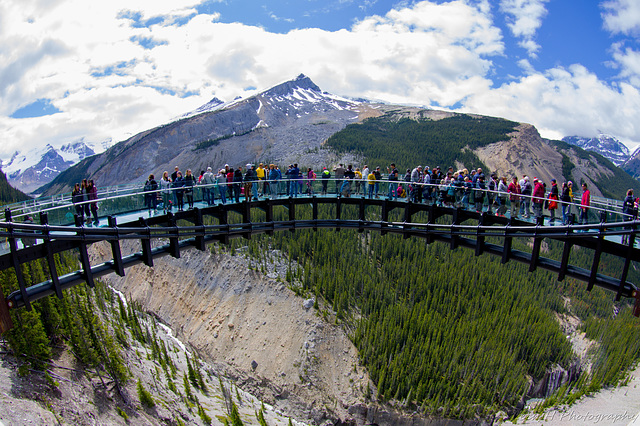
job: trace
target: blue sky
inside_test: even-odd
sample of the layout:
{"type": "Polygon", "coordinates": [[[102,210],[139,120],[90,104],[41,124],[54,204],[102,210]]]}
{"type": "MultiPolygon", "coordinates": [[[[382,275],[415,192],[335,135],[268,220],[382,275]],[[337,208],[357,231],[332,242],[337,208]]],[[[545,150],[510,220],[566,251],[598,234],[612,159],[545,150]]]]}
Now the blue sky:
{"type": "Polygon", "coordinates": [[[592,136],[600,132],[611,134],[631,146],[640,143],[640,3],[636,0],[438,0],[427,1],[335,0],[244,1],[236,0],[175,0],[168,2],[153,0],[0,0],[0,158],[6,159],[12,152],[50,143],[55,146],[81,139],[88,141],[121,140],[199,107],[215,96],[227,101],[305,74],[324,90],[341,95],[491,115],[534,124],[544,137],[559,138],[568,135],[592,136]]]}

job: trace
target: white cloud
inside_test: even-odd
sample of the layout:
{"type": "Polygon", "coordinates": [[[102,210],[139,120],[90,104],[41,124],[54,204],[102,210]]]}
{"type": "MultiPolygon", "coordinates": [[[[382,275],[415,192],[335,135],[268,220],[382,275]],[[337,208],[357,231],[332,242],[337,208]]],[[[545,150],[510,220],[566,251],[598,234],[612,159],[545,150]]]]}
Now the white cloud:
{"type": "Polygon", "coordinates": [[[309,75],[323,88],[339,94],[388,99],[392,101],[447,105],[457,103],[476,90],[489,87],[491,82],[484,77],[491,66],[488,57],[502,54],[504,49],[499,28],[493,27],[485,2],[476,8],[461,0],[438,5],[426,2],[390,11],[386,16],[373,16],[360,21],[350,30],[331,32],[314,29],[296,30],[286,34],[275,34],[258,27],[218,23],[219,15],[199,15],[170,26],[173,17],[190,16],[198,2],[193,0],[171,2],[117,0],[90,4],[82,0],[69,0],[56,3],[41,15],[38,2],[0,6],[0,16],[8,26],[0,35],[0,79],[0,115],[0,133],[4,135],[3,155],[29,144],[76,136],[112,137],[117,141],[126,134],[143,130],[166,121],[207,101],[214,95],[229,101],[248,88],[265,88],[303,72],[309,75]],[[38,118],[17,120],[5,116],[37,99],[49,99],[62,113],[38,118]],[[139,43],[141,39],[155,41],[153,49],[146,49],[139,43]],[[168,18],[152,25],[139,25],[159,16],[168,18]],[[187,92],[200,95],[181,99],[187,92]],[[67,128],[63,131],[57,129],[63,122],[67,128]]]}
{"type": "Polygon", "coordinates": [[[605,29],[615,34],[619,33],[628,34],[637,34],[640,30],[640,3],[636,0],[610,0],[602,3],[601,5],[604,10],[602,14],[605,29]]]}
{"type": "Polygon", "coordinates": [[[545,5],[549,0],[500,0],[500,9],[508,18],[507,25],[515,37],[521,38],[519,45],[529,52],[529,56],[534,56],[540,47],[534,40],[537,31],[542,24],[542,20],[546,16],[547,12],[545,5]]]}
{"type": "MultiPolygon", "coordinates": [[[[391,102],[446,106],[463,105],[465,110],[531,122],[545,132],[583,133],[592,128],[640,141],[640,128],[635,124],[640,102],[635,84],[640,62],[636,52],[619,48],[614,55],[627,72],[618,86],[607,85],[581,66],[537,72],[528,60],[518,62],[524,76],[500,87],[493,87],[493,58],[506,56],[500,29],[493,23],[489,1],[455,0],[438,4],[427,1],[395,8],[383,16],[371,16],[356,23],[351,29],[332,32],[310,28],[277,35],[257,26],[219,23],[219,15],[194,15],[197,0],[178,0],[171,2],[116,0],[104,2],[34,0],[22,2],[0,2],[0,158],[17,150],[47,143],[58,145],[84,137],[90,141],[100,141],[110,137],[117,141],[162,123],[202,105],[215,96],[227,101],[258,88],[263,89],[305,72],[324,90],[341,95],[383,99],[391,102]],[[37,118],[11,119],[10,113],[38,99],[50,100],[60,113],[37,118]],[[146,49],[139,40],[153,40],[146,49]]],[[[543,0],[530,14],[538,20],[514,19],[512,31],[525,43],[532,41],[544,13],[543,0]]],[[[512,16],[523,17],[526,2],[511,3],[512,16]]]]}
{"type": "Polygon", "coordinates": [[[468,99],[466,106],[469,111],[504,117],[518,121],[532,123],[537,126],[543,136],[559,138],[568,135],[596,135],[601,130],[606,133],[614,134],[620,138],[637,141],[640,134],[640,122],[635,118],[640,110],[640,93],[638,89],[626,83],[622,83],[617,87],[609,85],[599,80],[597,76],[579,64],[566,68],[555,68],[542,73],[533,73],[514,82],[483,93],[477,93],[468,99]]]}
{"type": "Polygon", "coordinates": [[[628,47],[625,48],[622,43],[615,43],[612,47],[613,57],[616,62],[616,66],[621,69],[619,76],[619,78],[629,82],[636,87],[640,88],[640,52],[628,47]]]}

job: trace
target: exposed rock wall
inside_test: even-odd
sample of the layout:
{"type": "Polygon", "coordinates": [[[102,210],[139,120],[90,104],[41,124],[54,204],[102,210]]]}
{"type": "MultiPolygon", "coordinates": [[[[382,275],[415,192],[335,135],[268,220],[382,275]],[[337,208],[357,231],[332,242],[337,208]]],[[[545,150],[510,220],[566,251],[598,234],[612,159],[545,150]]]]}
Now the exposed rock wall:
{"type": "Polygon", "coordinates": [[[560,183],[562,179],[562,155],[542,140],[536,128],[528,124],[522,124],[517,127],[515,132],[511,134],[508,141],[499,142],[477,149],[475,153],[483,163],[487,165],[489,172],[497,172],[499,176],[507,176],[509,183],[511,176],[515,175],[519,178],[526,174],[531,178],[538,177],[549,186],[551,178],[556,178],[560,183]]]}
{"type": "MultiPolygon", "coordinates": [[[[363,393],[367,386],[368,376],[358,362],[357,351],[340,327],[325,322],[313,308],[307,310],[303,306],[304,299],[298,296],[281,282],[248,269],[249,261],[242,257],[189,250],[181,253],[181,259],[166,257],[154,260],[155,266],[151,268],[142,265],[127,269],[125,277],[107,276],[105,281],[141,304],[174,330],[177,337],[186,342],[204,359],[216,365],[265,400],[303,420],[312,420],[318,423],[326,418],[355,419],[356,415],[349,413],[349,407],[364,403],[363,393]]],[[[94,244],[93,258],[109,258],[110,248],[106,245],[94,244]]],[[[360,418],[357,424],[362,424],[366,419],[360,418]]]]}

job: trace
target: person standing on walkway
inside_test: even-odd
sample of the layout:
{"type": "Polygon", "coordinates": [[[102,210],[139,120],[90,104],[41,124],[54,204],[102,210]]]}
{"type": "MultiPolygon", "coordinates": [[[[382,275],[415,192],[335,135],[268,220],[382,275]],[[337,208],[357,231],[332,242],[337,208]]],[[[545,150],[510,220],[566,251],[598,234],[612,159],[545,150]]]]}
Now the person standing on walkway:
{"type": "MultiPolygon", "coordinates": [[[[623,221],[631,221],[637,219],[638,211],[634,198],[633,189],[628,189],[626,196],[623,202],[623,221]]],[[[629,244],[629,235],[623,235],[622,240],[622,244],[629,244]]],[[[625,226],[625,229],[631,229],[631,226],[625,226]]]]}
{"type": "Polygon", "coordinates": [[[187,169],[186,174],[184,178],[184,186],[185,188],[184,193],[186,196],[189,209],[193,209],[194,205],[194,187],[196,184],[196,179],[193,175],[191,169],[187,169]]]}
{"type": "Polygon", "coordinates": [[[563,220],[562,225],[569,225],[571,220],[571,214],[572,192],[571,188],[573,182],[569,181],[563,184],[562,191],[560,198],[561,203],[562,201],[562,214],[563,220]]]}
{"type": "Polygon", "coordinates": [[[181,172],[177,171],[175,180],[173,180],[172,185],[174,192],[176,200],[176,205],[179,211],[183,211],[184,205],[184,188],[185,182],[181,172]]]}
{"type": "MultiPolygon", "coordinates": [[[[176,165],[174,168],[174,172],[171,175],[171,181],[172,183],[176,181],[179,172],[182,175],[180,171],[179,170],[179,166],[176,165]]],[[[177,205],[177,200],[176,191],[173,191],[172,193],[172,197],[173,205],[177,205]]]]}
{"type": "Polygon", "coordinates": [[[207,167],[207,171],[203,174],[201,183],[199,184],[203,185],[203,201],[209,206],[213,205],[215,200],[215,193],[213,187],[214,179],[214,175],[212,171],[212,167],[207,167]]]}
{"type": "Polygon", "coordinates": [[[80,187],[80,184],[76,183],[73,190],[71,195],[72,197],[72,202],[75,208],[77,216],[81,217],[81,219],[84,224],[84,206],[80,203],[82,203],[83,199],[82,191],[80,187]]]}
{"type": "Polygon", "coordinates": [[[163,203],[163,213],[165,214],[171,210],[172,206],[172,195],[170,192],[171,185],[171,181],[168,174],[168,171],[164,171],[162,176],[160,180],[160,185],[163,203]]]}
{"type": "Polygon", "coordinates": [[[533,184],[534,182],[534,186],[532,194],[533,196],[532,203],[533,201],[533,207],[534,217],[537,219],[542,217],[545,193],[545,189],[543,183],[538,179],[534,177],[533,184]]]}
{"type": "Polygon", "coordinates": [[[270,164],[269,169],[269,173],[268,178],[270,187],[269,190],[271,199],[276,199],[278,196],[278,187],[280,178],[280,174],[274,164],[270,164]]]}
{"type": "Polygon", "coordinates": [[[333,168],[335,180],[335,188],[336,196],[339,195],[341,186],[345,171],[344,166],[341,162],[338,167],[333,168]]]}
{"type": "Polygon", "coordinates": [[[557,209],[559,197],[559,192],[556,179],[551,179],[551,189],[548,196],[548,209],[550,214],[550,218],[549,223],[552,226],[555,221],[555,212],[557,209]]]}
{"type": "Polygon", "coordinates": [[[588,213],[590,205],[590,192],[588,189],[587,182],[582,183],[582,188],[583,192],[581,198],[580,212],[580,216],[579,223],[582,224],[588,224],[588,213]]]}
{"type": "Polygon", "coordinates": [[[507,210],[507,197],[508,189],[507,180],[506,176],[502,176],[498,184],[498,195],[497,193],[498,208],[496,212],[496,216],[504,217],[507,210]]]}
{"type": "Polygon", "coordinates": [[[374,171],[371,171],[368,176],[368,197],[370,200],[373,196],[374,190],[375,189],[376,179],[374,171]]]}
{"type": "Polygon", "coordinates": [[[511,206],[510,211],[510,215],[511,219],[518,218],[518,213],[520,209],[520,200],[521,190],[520,186],[518,182],[517,176],[513,176],[512,181],[508,187],[508,191],[510,194],[510,202],[511,206]]]}
{"type": "Polygon", "coordinates": [[[226,178],[227,171],[224,169],[220,169],[218,173],[216,174],[215,178],[215,182],[218,193],[222,204],[226,204],[227,184],[227,176],[226,178]]]}
{"type": "MultiPolygon", "coordinates": [[[[95,185],[93,180],[88,180],[88,199],[93,202],[89,203],[89,207],[93,218],[93,226],[99,226],[98,211],[98,207],[97,203],[98,195],[97,188],[95,185]]],[[[90,217],[88,223],[92,222],[91,221],[90,217]]]]}
{"type": "Polygon", "coordinates": [[[399,176],[399,172],[395,165],[395,163],[391,163],[390,168],[388,166],[387,170],[391,170],[388,177],[389,184],[388,193],[388,200],[397,200],[398,196],[397,193],[397,189],[399,176]]]}
{"type": "Polygon", "coordinates": [[[148,209],[150,218],[155,211],[156,207],[157,192],[155,192],[158,188],[157,180],[156,182],[153,174],[150,174],[147,181],[145,182],[143,190],[144,190],[145,207],[148,209]]]}

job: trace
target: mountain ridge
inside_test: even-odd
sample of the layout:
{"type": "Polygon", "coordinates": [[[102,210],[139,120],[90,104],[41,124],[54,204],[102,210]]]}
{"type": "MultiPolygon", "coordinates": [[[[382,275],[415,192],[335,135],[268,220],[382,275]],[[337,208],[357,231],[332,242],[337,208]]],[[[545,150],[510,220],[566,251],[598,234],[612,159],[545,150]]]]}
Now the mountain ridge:
{"type": "MultiPolygon", "coordinates": [[[[94,180],[98,186],[104,186],[145,181],[151,172],[159,179],[163,171],[172,171],[176,165],[184,172],[189,167],[195,175],[209,167],[217,169],[226,164],[244,167],[245,163],[272,162],[280,165],[295,163],[317,167],[334,165],[341,162],[358,164],[365,160],[353,152],[337,152],[326,147],[327,140],[350,124],[385,115],[390,119],[435,120],[457,116],[484,117],[480,115],[464,114],[407,106],[372,103],[362,100],[351,100],[322,91],[309,77],[301,73],[295,79],[283,82],[249,97],[226,102],[213,98],[210,102],[172,122],[144,131],[111,147],[103,153],[87,158],[66,171],[37,191],[47,195],[70,191],[73,184],[86,177],[94,180]]],[[[477,150],[478,157],[485,156],[491,171],[539,176],[547,182],[552,178],[596,183],[588,171],[589,165],[597,165],[605,160],[589,159],[580,146],[567,144],[560,147],[541,137],[534,126],[521,123],[520,127],[508,138],[492,147],[477,150]],[[566,174],[567,170],[574,170],[577,175],[566,174]]],[[[606,180],[621,176],[612,171],[604,171],[610,166],[597,166],[606,180]]],[[[594,195],[601,195],[599,185],[594,185],[594,195]]],[[[474,168],[475,164],[458,164],[463,167],[474,168]]],[[[628,181],[624,176],[616,181],[628,181]]],[[[629,187],[631,183],[619,184],[629,187]]]]}

